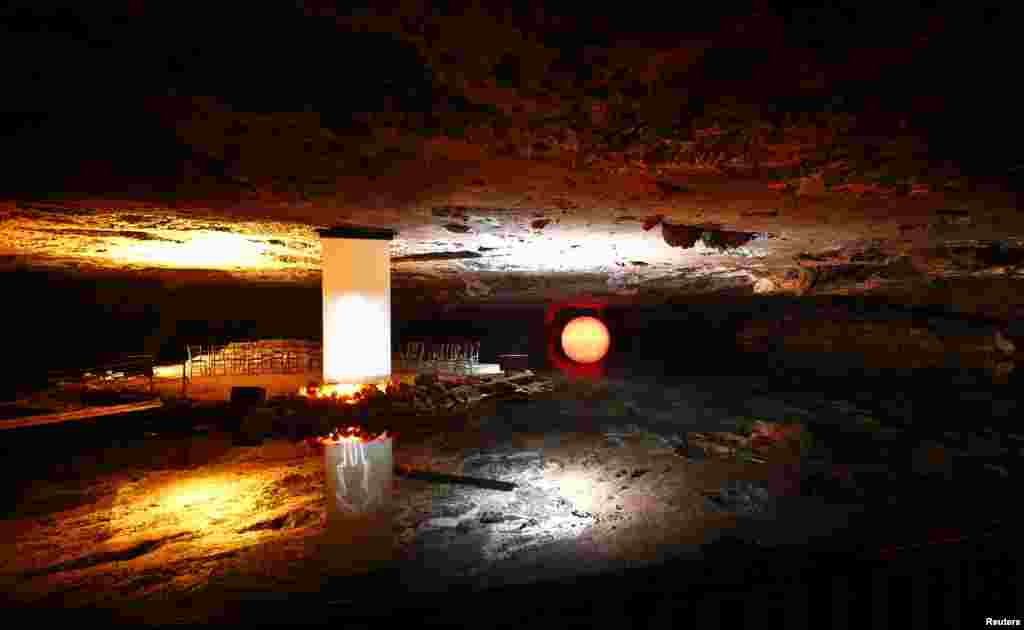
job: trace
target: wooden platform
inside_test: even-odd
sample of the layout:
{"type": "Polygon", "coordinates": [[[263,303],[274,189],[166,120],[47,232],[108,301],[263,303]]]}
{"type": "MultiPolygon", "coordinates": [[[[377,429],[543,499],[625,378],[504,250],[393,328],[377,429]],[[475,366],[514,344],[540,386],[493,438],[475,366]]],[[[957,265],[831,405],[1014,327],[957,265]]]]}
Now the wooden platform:
{"type": "Polygon", "coordinates": [[[11,419],[0,419],[0,430],[12,429],[60,423],[147,410],[162,407],[163,403],[159,399],[140,402],[118,405],[90,407],[62,413],[34,415],[11,419]]]}

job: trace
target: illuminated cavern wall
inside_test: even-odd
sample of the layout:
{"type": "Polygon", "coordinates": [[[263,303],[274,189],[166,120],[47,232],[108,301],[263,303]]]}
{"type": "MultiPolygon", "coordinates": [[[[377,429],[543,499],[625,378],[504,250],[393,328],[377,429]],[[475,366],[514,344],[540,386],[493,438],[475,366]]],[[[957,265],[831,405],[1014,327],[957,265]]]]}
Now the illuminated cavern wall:
{"type": "Polygon", "coordinates": [[[323,379],[325,383],[355,384],[378,383],[389,379],[391,372],[391,319],[390,244],[395,235],[394,230],[347,226],[320,231],[322,250],[323,345],[323,379]]]}

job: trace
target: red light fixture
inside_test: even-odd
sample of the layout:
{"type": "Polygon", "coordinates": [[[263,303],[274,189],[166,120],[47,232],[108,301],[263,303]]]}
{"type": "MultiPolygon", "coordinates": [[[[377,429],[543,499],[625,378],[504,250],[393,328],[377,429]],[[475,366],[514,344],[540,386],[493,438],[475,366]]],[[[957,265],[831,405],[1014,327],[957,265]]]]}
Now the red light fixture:
{"type": "Polygon", "coordinates": [[[561,346],[567,357],[577,363],[588,365],[601,361],[606,355],[610,346],[610,337],[608,329],[601,320],[591,316],[583,316],[572,319],[563,329],[561,335],[561,346]]]}

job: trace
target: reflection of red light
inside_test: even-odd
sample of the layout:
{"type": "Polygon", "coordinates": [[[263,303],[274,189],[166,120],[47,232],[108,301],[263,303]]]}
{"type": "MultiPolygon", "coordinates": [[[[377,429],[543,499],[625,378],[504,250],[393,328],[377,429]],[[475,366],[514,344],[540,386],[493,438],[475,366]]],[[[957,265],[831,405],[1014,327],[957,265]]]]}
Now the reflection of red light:
{"type": "Polygon", "coordinates": [[[561,344],[561,336],[564,326],[567,322],[566,314],[585,314],[577,311],[590,310],[590,315],[599,318],[608,303],[594,300],[577,300],[568,302],[554,303],[548,306],[545,315],[545,322],[548,332],[547,352],[550,363],[567,375],[575,378],[596,379],[604,375],[604,360],[588,364],[578,363],[569,359],[563,352],[561,344]]]}

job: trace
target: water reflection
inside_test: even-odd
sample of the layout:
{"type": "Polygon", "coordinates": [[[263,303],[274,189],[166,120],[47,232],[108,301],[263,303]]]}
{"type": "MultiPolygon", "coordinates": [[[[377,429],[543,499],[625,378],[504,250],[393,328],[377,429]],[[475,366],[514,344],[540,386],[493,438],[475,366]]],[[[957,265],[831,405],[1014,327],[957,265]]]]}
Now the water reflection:
{"type": "Polygon", "coordinates": [[[326,478],[327,526],[323,547],[324,558],[333,570],[344,573],[373,571],[386,568],[394,561],[395,541],[393,531],[394,506],[392,502],[393,480],[393,438],[387,437],[368,441],[344,441],[325,445],[324,458],[326,478]]]}

